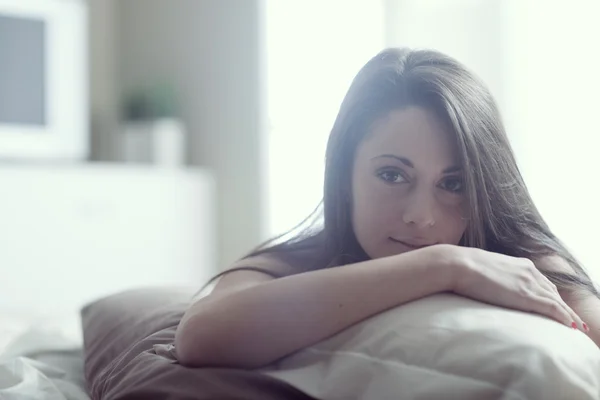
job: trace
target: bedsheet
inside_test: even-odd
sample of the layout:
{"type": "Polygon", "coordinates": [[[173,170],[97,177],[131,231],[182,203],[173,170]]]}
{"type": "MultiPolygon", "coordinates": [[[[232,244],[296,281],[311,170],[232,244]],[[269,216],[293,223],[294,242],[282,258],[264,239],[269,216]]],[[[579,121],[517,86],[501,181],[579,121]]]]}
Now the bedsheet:
{"type": "Polygon", "coordinates": [[[90,400],[85,387],[83,349],[80,330],[80,322],[76,316],[35,319],[4,318],[0,316],[0,382],[0,399],[5,400],[43,399],[48,400],[90,400]]]}

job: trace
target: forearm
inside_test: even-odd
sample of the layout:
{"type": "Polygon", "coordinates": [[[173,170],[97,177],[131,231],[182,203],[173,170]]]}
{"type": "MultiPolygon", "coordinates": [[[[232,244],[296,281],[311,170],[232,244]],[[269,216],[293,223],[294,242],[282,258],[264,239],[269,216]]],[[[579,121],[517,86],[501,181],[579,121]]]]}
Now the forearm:
{"type": "Polygon", "coordinates": [[[321,270],[274,280],[212,300],[208,297],[200,301],[189,310],[180,328],[178,345],[185,354],[183,363],[192,366],[224,366],[252,368],[267,364],[295,351],[324,339],[368,317],[395,306],[435,293],[450,289],[452,280],[450,268],[445,268],[436,251],[421,250],[400,255],[336,268],[321,270]]]}

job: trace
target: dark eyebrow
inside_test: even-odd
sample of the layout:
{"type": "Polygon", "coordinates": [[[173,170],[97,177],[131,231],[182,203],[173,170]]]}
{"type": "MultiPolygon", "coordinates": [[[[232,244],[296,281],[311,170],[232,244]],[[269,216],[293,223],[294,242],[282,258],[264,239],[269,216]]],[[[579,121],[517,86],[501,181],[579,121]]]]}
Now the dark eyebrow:
{"type": "Polygon", "coordinates": [[[404,157],[397,156],[392,154],[384,154],[372,158],[372,159],[383,158],[392,158],[397,160],[401,162],[407,166],[411,168],[414,168],[414,164],[408,159],[404,157]]]}
{"type": "Polygon", "coordinates": [[[459,166],[453,166],[445,169],[443,171],[444,174],[448,174],[462,171],[462,168],[459,166]]]}
{"type": "MultiPolygon", "coordinates": [[[[382,158],[392,158],[397,160],[401,162],[407,166],[414,169],[414,165],[409,159],[395,155],[391,154],[384,154],[374,157],[373,158],[373,159],[382,158]]],[[[463,169],[459,166],[452,166],[443,170],[443,174],[448,174],[458,172],[459,172],[463,169]]]]}

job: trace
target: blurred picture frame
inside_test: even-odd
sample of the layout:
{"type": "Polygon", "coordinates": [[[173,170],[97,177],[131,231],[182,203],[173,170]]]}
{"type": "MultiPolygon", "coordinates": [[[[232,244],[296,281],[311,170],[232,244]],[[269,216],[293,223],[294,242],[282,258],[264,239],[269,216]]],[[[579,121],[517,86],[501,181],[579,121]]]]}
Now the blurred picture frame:
{"type": "Polygon", "coordinates": [[[84,0],[0,0],[0,83],[0,160],[52,160],[77,161],[86,159],[89,154],[89,122],[87,32],[87,6],[84,0]]]}

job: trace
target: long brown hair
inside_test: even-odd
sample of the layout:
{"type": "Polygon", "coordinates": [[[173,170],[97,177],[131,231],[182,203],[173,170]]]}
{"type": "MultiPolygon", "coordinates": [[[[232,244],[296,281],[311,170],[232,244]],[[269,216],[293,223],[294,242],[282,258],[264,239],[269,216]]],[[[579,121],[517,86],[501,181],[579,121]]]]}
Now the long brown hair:
{"type": "MultiPolygon", "coordinates": [[[[330,134],[327,146],[323,201],[315,211],[282,241],[283,235],[261,245],[245,257],[268,254],[278,257],[302,271],[343,265],[369,259],[355,237],[351,222],[351,175],[356,149],[375,121],[394,110],[410,106],[420,106],[433,111],[448,123],[454,133],[464,173],[464,180],[469,207],[468,226],[459,245],[479,248],[518,257],[524,257],[535,260],[547,255],[559,255],[573,267],[575,274],[542,271],[559,289],[568,290],[583,288],[597,295],[595,288],[585,271],[564,245],[551,231],[534,205],[518,167],[495,102],[486,86],[471,72],[454,59],[435,51],[390,48],[378,53],[358,73],[345,96],[330,134]]],[[[256,267],[242,267],[241,269],[261,269],[256,267]]]]}

